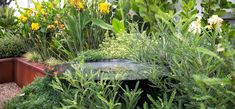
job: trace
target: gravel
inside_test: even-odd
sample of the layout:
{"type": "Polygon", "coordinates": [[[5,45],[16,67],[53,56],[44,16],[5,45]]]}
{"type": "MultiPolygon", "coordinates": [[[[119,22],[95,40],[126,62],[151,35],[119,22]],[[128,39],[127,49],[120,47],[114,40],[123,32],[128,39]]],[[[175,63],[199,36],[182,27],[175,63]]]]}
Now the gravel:
{"type": "Polygon", "coordinates": [[[0,84],[0,109],[3,109],[5,103],[9,100],[16,96],[20,91],[20,87],[15,83],[11,82],[12,83],[6,83],[0,84]]]}

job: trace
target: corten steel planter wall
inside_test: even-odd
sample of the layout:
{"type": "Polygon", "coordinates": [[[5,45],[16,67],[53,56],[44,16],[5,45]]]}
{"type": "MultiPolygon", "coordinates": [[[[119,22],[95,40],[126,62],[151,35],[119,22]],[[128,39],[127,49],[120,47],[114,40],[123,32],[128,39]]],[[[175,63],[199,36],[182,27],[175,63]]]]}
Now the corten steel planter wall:
{"type": "Polygon", "coordinates": [[[36,63],[29,62],[22,58],[16,58],[15,61],[15,66],[14,66],[15,71],[14,75],[15,73],[14,79],[17,84],[21,87],[25,86],[29,84],[37,77],[43,77],[45,76],[44,69],[45,67],[43,65],[36,63]]]}
{"type": "Polygon", "coordinates": [[[23,87],[27,85],[33,81],[36,77],[43,77],[45,76],[44,69],[45,67],[43,65],[36,63],[29,62],[27,61],[23,58],[7,58],[5,59],[0,59],[0,83],[9,82],[15,82],[21,87],[23,87]]]}
{"type": "Polygon", "coordinates": [[[6,58],[4,59],[0,59],[0,83],[9,82],[15,81],[14,80],[14,58],[6,58]]]}

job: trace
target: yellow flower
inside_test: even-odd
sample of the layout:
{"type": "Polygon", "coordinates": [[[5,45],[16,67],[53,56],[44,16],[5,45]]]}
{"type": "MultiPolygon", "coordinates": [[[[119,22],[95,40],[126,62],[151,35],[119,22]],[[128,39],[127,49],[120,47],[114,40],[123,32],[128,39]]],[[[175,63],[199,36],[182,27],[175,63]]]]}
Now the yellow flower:
{"type": "Polygon", "coordinates": [[[110,12],[110,4],[106,2],[104,3],[100,3],[99,5],[99,9],[100,13],[101,13],[105,14],[110,12]]]}
{"type": "Polygon", "coordinates": [[[31,26],[32,30],[36,31],[39,30],[40,26],[39,23],[32,23],[31,26]]]}
{"type": "Polygon", "coordinates": [[[60,24],[59,27],[59,29],[64,29],[65,25],[64,27],[64,24],[60,24]]]}
{"type": "Polygon", "coordinates": [[[55,26],[53,25],[48,25],[47,28],[50,29],[55,29],[55,26]]]}
{"type": "Polygon", "coordinates": [[[55,19],[54,24],[58,24],[59,22],[60,21],[56,20],[55,19]]]}
{"type": "Polygon", "coordinates": [[[33,8],[28,8],[26,12],[28,16],[31,16],[34,10],[33,8]]]}
{"type": "Polygon", "coordinates": [[[20,21],[25,22],[27,21],[27,17],[26,17],[22,15],[19,17],[20,21]]]}
{"type": "Polygon", "coordinates": [[[44,11],[42,11],[42,15],[45,16],[48,14],[44,11]]]}
{"type": "Polygon", "coordinates": [[[69,0],[69,4],[76,7],[78,10],[82,10],[84,7],[84,5],[81,0],[69,0]]]}
{"type": "Polygon", "coordinates": [[[83,3],[79,0],[77,0],[76,5],[76,6],[78,10],[82,10],[84,7],[83,3]]]}
{"type": "Polygon", "coordinates": [[[36,6],[36,9],[40,11],[42,11],[43,8],[42,7],[40,3],[39,2],[36,6]]]}

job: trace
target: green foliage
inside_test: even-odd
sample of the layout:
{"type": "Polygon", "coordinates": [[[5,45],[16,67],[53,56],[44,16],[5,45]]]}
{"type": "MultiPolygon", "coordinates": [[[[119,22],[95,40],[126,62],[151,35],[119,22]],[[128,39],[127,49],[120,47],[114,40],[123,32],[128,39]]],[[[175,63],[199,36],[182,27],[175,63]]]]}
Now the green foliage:
{"type": "Polygon", "coordinates": [[[86,62],[93,61],[91,62],[97,61],[109,59],[112,59],[112,57],[110,57],[106,55],[105,55],[103,51],[95,50],[90,50],[82,52],[80,54],[77,58],[73,59],[75,60],[84,60],[86,62]]]}
{"type": "Polygon", "coordinates": [[[83,32],[86,26],[90,21],[89,16],[88,18],[88,13],[89,12],[85,11],[81,13],[75,11],[77,10],[72,10],[72,13],[67,15],[68,16],[65,21],[66,26],[68,31],[68,35],[71,36],[71,42],[67,42],[70,43],[72,43],[73,47],[76,50],[70,51],[73,52],[78,53],[78,52],[83,50],[86,42],[85,41],[85,36],[83,34],[85,33],[83,32]],[[74,11],[76,12],[73,12],[74,11]],[[77,48],[78,47],[80,48],[77,48]]]}
{"type": "Polygon", "coordinates": [[[146,32],[140,32],[144,30],[139,30],[138,28],[138,24],[130,23],[130,27],[129,29],[130,33],[123,32],[116,34],[116,37],[106,37],[103,43],[101,44],[100,49],[106,56],[114,58],[121,58],[134,60],[140,62],[142,61],[149,62],[149,61],[154,59],[151,54],[153,54],[156,52],[152,50],[152,47],[156,46],[157,43],[156,43],[154,38],[150,39],[147,34],[146,32]]]}
{"type": "MultiPolygon", "coordinates": [[[[113,81],[106,78],[101,78],[101,80],[95,80],[95,78],[100,72],[85,72],[84,67],[80,66],[79,68],[75,68],[76,70],[75,72],[71,72],[67,71],[63,74],[56,76],[49,76],[49,75],[42,79],[37,79],[31,84],[23,89],[20,96],[18,96],[12,100],[6,105],[6,109],[12,109],[16,108],[20,109],[31,108],[37,109],[44,108],[79,108],[88,109],[92,108],[107,109],[107,108],[112,109],[119,109],[129,107],[129,109],[134,109],[137,105],[139,99],[142,92],[138,87],[138,83],[133,90],[127,87],[122,89],[120,81],[113,81]]],[[[49,71],[48,74],[53,72],[49,71]]]]}
{"type": "MultiPolygon", "coordinates": [[[[196,15],[196,0],[189,0],[181,1],[182,10],[177,14],[173,7],[177,0],[173,0],[172,2],[160,0],[135,0],[131,2],[120,0],[117,3],[118,8],[115,15],[106,14],[104,15],[100,13],[97,7],[99,2],[93,1],[82,9],[78,9],[70,4],[65,10],[66,17],[62,18],[65,25],[65,30],[57,33],[46,43],[52,48],[48,48],[59,58],[67,60],[71,60],[75,57],[80,60],[91,61],[114,58],[122,58],[134,60],[145,65],[149,69],[145,71],[150,73],[149,80],[152,84],[152,92],[147,95],[148,100],[143,105],[143,109],[156,108],[164,108],[168,109],[173,108],[230,108],[235,107],[235,96],[234,92],[235,86],[235,73],[234,27],[230,25],[219,22],[219,24],[211,24],[205,22],[211,15],[215,14],[224,8],[229,8],[233,5],[223,0],[209,0],[203,1],[204,13],[204,22],[200,20],[200,17],[196,15]],[[126,16],[129,10],[137,11],[134,16],[140,15],[141,19],[136,20],[131,16],[126,16]],[[194,33],[188,30],[194,26],[198,26],[199,33],[194,33]],[[91,49],[97,49],[100,44],[99,50],[88,50],[91,49]],[[205,28],[206,25],[211,28],[205,28]],[[106,23],[112,21],[111,24],[106,23]]],[[[18,105],[24,108],[36,107],[41,105],[50,108],[59,108],[98,108],[103,109],[136,108],[142,92],[139,88],[139,84],[133,89],[125,88],[121,87],[120,81],[108,81],[106,77],[99,80],[95,80],[100,74],[100,72],[85,71],[83,67],[79,66],[75,72],[66,71],[66,73],[57,75],[58,72],[47,72],[51,76],[36,84],[34,89],[32,86],[22,92],[28,92],[22,97],[18,97],[9,104],[13,107],[18,105]],[[55,98],[47,98],[55,94],[55,98]],[[38,94],[35,94],[37,91],[42,91],[38,94]],[[119,90],[124,92],[120,94],[119,90]],[[45,101],[50,99],[50,102],[45,101]],[[32,94],[27,93],[32,92],[32,94]]],[[[217,23],[220,18],[212,19],[217,23]]],[[[89,2],[85,0],[84,3],[89,2]]]]}
{"type": "MultiPolygon", "coordinates": [[[[159,30],[160,29],[159,27],[160,25],[158,23],[165,19],[166,18],[169,18],[168,16],[173,14],[175,11],[174,4],[177,3],[177,0],[173,0],[172,4],[169,0],[136,0],[137,4],[139,8],[139,12],[140,16],[144,19],[144,22],[149,24],[151,26],[147,29],[150,29],[151,32],[155,32],[159,30]],[[164,19],[159,19],[156,17],[161,17],[164,19]],[[165,15],[163,14],[161,13],[165,13],[165,15]],[[155,25],[159,25],[157,26],[155,25]]],[[[167,20],[169,19],[166,19],[167,20]]]]}
{"type": "Polygon", "coordinates": [[[60,7],[60,0],[56,0],[58,1],[48,1],[38,2],[34,1],[33,4],[35,8],[21,8],[17,6],[18,9],[21,14],[18,20],[19,23],[18,26],[21,37],[26,38],[28,42],[26,43],[29,48],[33,51],[35,51],[40,54],[43,61],[56,54],[55,52],[50,45],[52,42],[52,38],[56,36],[55,34],[64,31],[64,25],[62,21],[63,11],[60,7]],[[37,26],[35,26],[36,23],[37,26]]]}
{"type": "Polygon", "coordinates": [[[74,7],[73,4],[66,4],[69,6],[65,6],[64,11],[64,13],[66,17],[62,18],[65,24],[65,32],[57,34],[58,37],[53,39],[51,46],[60,54],[65,56],[61,56],[62,59],[67,60],[71,60],[79,56],[81,51],[85,51],[91,49],[97,49],[102,42],[104,38],[104,34],[109,30],[113,30],[113,26],[105,22],[109,22],[109,18],[110,14],[104,15],[102,15],[99,11],[97,6],[99,6],[99,2],[97,1],[87,2],[89,1],[85,1],[81,2],[84,4],[88,3],[90,5],[84,5],[84,7],[82,10],[78,10],[77,7],[74,7]]]}
{"type": "Polygon", "coordinates": [[[17,23],[16,17],[14,15],[15,10],[11,8],[7,7],[0,7],[0,27],[2,27],[7,30],[9,31],[11,29],[15,29],[15,27],[17,23]]]}
{"type": "MultiPolygon", "coordinates": [[[[156,38],[156,46],[150,46],[146,49],[153,52],[150,57],[156,57],[149,63],[154,63],[155,66],[151,72],[153,73],[150,79],[153,83],[155,87],[159,87],[159,92],[173,92],[173,89],[176,89],[177,93],[173,102],[172,107],[180,106],[183,108],[198,108],[202,107],[209,108],[227,108],[234,107],[234,93],[232,90],[231,78],[230,77],[231,73],[234,72],[234,62],[235,57],[232,42],[229,37],[233,36],[228,33],[227,29],[231,27],[221,26],[222,30],[218,29],[206,29],[202,26],[199,28],[202,29],[202,33],[198,34],[194,34],[188,31],[190,24],[195,18],[193,10],[187,15],[192,15],[188,18],[184,16],[182,22],[180,18],[178,21],[170,20],[173,16],[169,16],[166,20],[162,20],[162,17],[156,17],[162,21],[158,23],[161,31],[162,29],[166,31],[158,32],[154,33],[151,37],[156,38]],[[223,47],[222,51],[219,51],[219,43],[223,47]],[[223,36],[220,38],[217,36],[223,36]]],[[[154,96],[162,96],[158,94],[154,96]]],[[[148,60],[147,56],[145,60],[148,60]]],[[[155,104],[160,104],[158,103],[152,103],[155,104]]]]}
{"type": "Polygon", "coordinates": [[[53,90],[52,86],[47,85],[51,83],[51,79],[50,77],[46,77],[44,78],[37,78],[36,80],[26,87],[25,87],[21,90],[21,94],[13,99],[8,103],[7,104],[5,108],[8,109],[40,109],[42,108],[47,109],[51,109],[60,107],[60,101],[62,101],[62,99],[59,94],[59,93],[54,90],[53,90]]]}
{"type": "MultiPolygon", "coordinates": [[[[157,98],[160,99],[155,101],[153,97],[149,95],[148,96],[148,97],[152,104],[151,103],[151,108],[156,109],[156,108],[159,109],[171,109],[173,106],[172,105],[174,98],[175,100],[176,90],[174,90],[170,96],[168,101],[167,93],[164,93],[163,98],[165,99],[157,98]]],[[[148,109],[148,107],[143,108],[146,109],[148,109]]]]}
{"type": "Polygon", "coordinates": [[[203,8],[203,13],[205,18],[207,19],[211,16],[213,15],[217,15],[222,16],[226,14],[226,10],[224,9],[233,9],[233,11],[235,7],[235,3],[234,5],[231,1],[223,0],[203,0],[201,4],[201,5],[203,8]]]}
{"type": "Polygon", "coordinates": [[[62,61],[57,59],[53,57],[50,58],[44,61],[45,64],[49,66],[53,66],[64,63],[62,61]]]}
{"type": "Polygon", "coordinates": [[[60,93],[64,99],[62,104],[63,108],[98,108],[102,109],[106,108],[113,109],[127,108],[132,109],[136,107],[139,99],[140,99],[140,94],[143,92],[139,89],[138,88],[138,84],[136,84],[136,87],[132,90],[127,87],[126,85],[126,89],[122,88],[120,82],[120,81],[109,80],[108,78],[102,78],[96,82],[95,79],[99,74],[101,72],[91,73],[93,72],[81,73],[85,70],[81,67],[76,69],[76,72],[70,73],[72,72],[67,72],[62,76],[54,79],[54,80],[51,85],[54,89],[60,93]],[[120,93],[120,87],[123,91],[123,93],[120,93]]]}
{"type": "Polygon", "coordinates": [[[41,57],[38,53],[34,52],[28,52],[23,55],[26,59],[26,60],[34,62],[41,62],[42,61],[41,57]]]}
{"type": "Polygon", "coordinates": [[[0,38],[0,58],[11,57],[21,56],[25,51],[25,45],[24,40],[20,39],[18,36],[14,36],[10,33],[6,33],[4,37],[2,38],[0,38]]]}
{"type": "Polygon", "coordinates": [[[129,89],[127,85],[126,84],[126,89],[123,89],[121,86],[121,88],[124,92],[124,96],[122,97],[125,102],[123,106],[123,108],[128,109],[132,109],[136,108],[136,106],[138,102],[141,97],[141,93],[142,93],[144,92],[140,90],[142,89],[137,88],[139,87],[139,82],[136,83],[138,84],[136,84],[134,89],[133,90],[129,89]]]}
{"type": "Polygon", "coordinates": [[[115,33],[121,33],[125,32],[124,22],[123,21],[119,21],[119,20],[114,18],[112,22],[112,23],[114,30],[115,33]]]}
{"type": "Polygon", "coordinates": [[[182,21],[185,19],[187,19],[192,18],[190,17],[198,13],[198,11],[196,7],[196,2],[197,4],[196,0],[189,0],[188,2],[181,0],[182,3],[181,6],[182,9],[179,14],[182,18],[181,22],[182,21]]]}

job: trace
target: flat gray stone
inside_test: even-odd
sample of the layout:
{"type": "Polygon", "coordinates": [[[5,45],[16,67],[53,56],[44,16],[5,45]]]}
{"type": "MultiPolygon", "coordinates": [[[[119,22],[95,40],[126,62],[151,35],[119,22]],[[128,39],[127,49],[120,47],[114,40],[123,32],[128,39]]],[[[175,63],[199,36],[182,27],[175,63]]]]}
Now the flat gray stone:
{"type": "Polygon", "coordinates": [[[65,70],[69,70],[72,72],[73,72],[81,66],[85,68],[85,73],[90,72],[99,72],[96,77],[95,79],[98,80],[102,79],[127,80],[143,80],[148,78],[148,73],[145,72],[145,68],[146,69],[143,65],[132,62],[128,60],[118,59],[114,59],[110,60],[104,60],[96,62],[85,62],[84,64],[74,63],[68,63],[56,66],[62,68],[65,72],[65,70]]]}

